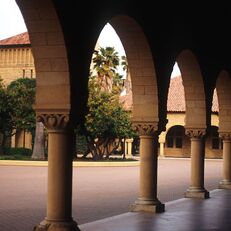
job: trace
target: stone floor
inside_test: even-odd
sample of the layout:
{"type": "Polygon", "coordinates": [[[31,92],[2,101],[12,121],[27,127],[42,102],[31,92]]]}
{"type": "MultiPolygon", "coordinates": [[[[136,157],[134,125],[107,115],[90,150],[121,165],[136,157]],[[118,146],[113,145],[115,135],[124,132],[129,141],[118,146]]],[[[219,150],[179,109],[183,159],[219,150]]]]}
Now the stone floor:
{"type": "MultiPolygon", "coordinates": [[[[158,197],[166,206],[166,210],[163,214],[127,213],[130,204],[134,202],[137,198],[138,188],[139,166],[118,167],[73,167],[73,219],[77,221],[82,231],[105,231],[103,230],[118,231],[145,231],[154,230],[159,231],[172,230],[182,231],[219,230],[231,230],[229,222],[231,215],[231,191],[219,190],[212,191],[217,188],[218,182],[221,180],[222,160],[206,160],[205,175],[205,188],[211,192],[211,198],[206,200],[178,199],[183,197],[183,194],[187,188],[190,174],[190,159],[161,159],[159,162],[159,170],[158,174],[159,188],[158,197]]],[[[44,219],[46,213],[47,183],[47,166],[41,166],[36,161],[36,166],[21,166],[21,163],[8,163],[4,164],[0,161],[0,181],[1,187],[0,196],[0,231],[32,231],[34,226],[44,219]]]]}
{"type": "Polygon", "coordinates": [[[83,231],[219,231],[231,231],[231,190],[226,190],[217,189],[210,192],[210,199],[191,199],[185,198],[169,202],[165,204],[166,210],[164,213],[157,214],[145,213],[134,213],[129,212],[116,216],[81,225],[78,227],[83,231]]]}

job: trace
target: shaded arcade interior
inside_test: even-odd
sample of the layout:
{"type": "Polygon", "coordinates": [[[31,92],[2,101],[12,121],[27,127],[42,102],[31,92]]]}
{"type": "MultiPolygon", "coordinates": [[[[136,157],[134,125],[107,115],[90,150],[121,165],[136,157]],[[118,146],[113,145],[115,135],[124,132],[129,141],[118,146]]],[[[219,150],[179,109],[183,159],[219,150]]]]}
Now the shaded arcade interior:
{"type": "Polygon", "coordinates": [[[55,0],[42,1],[16,0],[20,8],[28,29],[33,53],[36,71],[36,103],[35,107],[38,121],[42,122],[48,130],[48,176],[47,209],[44,220],[36,226],[35,231],[60,230],[79,230],[77,223],[78,217],[72,219],[72,154],[74,145],[73,128],[84,118],[88,93],[87,88],[89,68],[93,51],[98,37],[104,25],[108,22],[113,26],[120,38],[126,52],[132,84],[132,93],[133,101],[132,120],[134,128],[139,134],[140,142],[140,165],[139,196],[132,206],[132,211],[140,213],[147,212],[153,213],[165,211],[165,205],[158,200],[157,190],[158,148],[158,137],[161,132],[166,130],[167,118],[167,99],[171,73],[176,61],[180,70],[185,92],[185,134],[188,138],[191,160],[191,177],[188,189],[185,193],[186,198],[205,200],[211,196],[204,186],[204,163],[205,153],[204,138],[211,127],[212,102],[214,90],[216,87],[219,105],[219,118],[218,131],[223,143],[223,149],[224,175],[219,187],[223,189],[231,189],[231,164],[230,160],[231,150],[231,98],[230,59],[229,55],[231,50],[229,29],[230,25],[229,14],[224,13],[229,9],[222,3],[210,4],[210,11],[204,11],[201,5],[194,2],[179,5],[169,2],[167,6],[158,0],[153,8],[148,1],[111,1],[84,2],[80,5],[75,1],[66,2],[55,0]],[[80,11],[86,13],[80,15],[80,11]],[[69,26],[74,24],[74,28],[69,26]]]}

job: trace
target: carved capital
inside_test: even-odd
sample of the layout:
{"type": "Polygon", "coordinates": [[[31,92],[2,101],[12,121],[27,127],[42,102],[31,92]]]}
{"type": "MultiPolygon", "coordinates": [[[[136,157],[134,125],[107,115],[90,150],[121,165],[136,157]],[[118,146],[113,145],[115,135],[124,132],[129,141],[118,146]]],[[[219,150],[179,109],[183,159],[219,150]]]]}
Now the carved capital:
{"type": "Polygon", "coordinates": [[[62,114],[49,113],[45,114],[38,114],[36,118],[37,120],[37,122],[42,122],[47,129],[61,130],[67,128],[67,125],[69,121],[69,115],[67,114],[62,114]]]}
{"type": "Polygon", "coordinates": [[[231,131],[230,133],[228,132],[219,132],[219,134],[220,138],[227,141],[231,141],[231,131]]]}
{"type": "Polygon", "coordinates": [[[185,134],[191,138],[202,138],[205,134],[205,132],[206,134],[205,129],[190,128],[191,129],[186,129],[185,134]]]}
{"type": "Polygon", "coordinates": [[[133,122],[132,124],[133,130],[137,131],[139,135],[143,135],[152,136],[156,135],[158,130],[158,123],[156,122],[133,122]]]}

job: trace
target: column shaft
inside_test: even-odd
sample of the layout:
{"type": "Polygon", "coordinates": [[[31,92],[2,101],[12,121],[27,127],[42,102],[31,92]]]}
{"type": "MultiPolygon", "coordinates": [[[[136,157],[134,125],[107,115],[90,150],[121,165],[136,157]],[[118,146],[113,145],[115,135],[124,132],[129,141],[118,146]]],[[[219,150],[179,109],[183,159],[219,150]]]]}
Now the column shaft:
{"type": "Polygon", "coordinates": [[[159,155],[160,157],[164,157],[164,143],[162,142],[160,142],[160,148],[159,155]]]}
{"type": "Polygon", "coordinates": [[[139,198],[146,200],[157,200],[157,156],[154,150],[154,141],[152,136],[140,136],[140,194],[139,198]]]}
{"type": "Polygon", "coordinates": [[[191,140],[191,182],[190,186],[185,195],[186,197],[195,198],[206,198],[210,197],[208,192],[204,187],[204,155],[205,157],[203,141],[201,137],[192,137],[191,140]]]}
{"type": "Polygon", "coordinates": [[[220,182],[219,187],[219,188],[226,189],[231,189],[231,140],[229,139],[223,139],[223,180],[220,182]]]}
{"type": "Polygon", "coordinates": [[[153,136],[143,135],[141,136],[140,137],[140,184],[139,197],[138,199],[132,207],[132,211],[136,211],[159,212],[163,212],[164,210],[164,204],[161,203],[157,198],[157,143],[157,139],[156,137],[155,141],[153,136]]]}
{"type": "Polygon", "coordinates": [[[72,149],[72,142],[70,142],[72,139],[71,135],[63,131],[53,131],[48,133],[48,193],[47,216],[47,220],[70,220],[72,212],[72,149]]]}
{"type": "Polygon", "coordinates": [[[191,188],[196,189],[194,190],[199,190],[203,189],[204,185],[204,155],[203,150],[202,143],[200,138],[192,138],[191,141],[191,188]]]}
{"type": "Polygon", "coordinates": [[[74,144],[75,138],[73,130],[69,127],[67,128],[69,117],[67,114],[52,114],[40,114],[37,119],[38,122],[43,122],[48,130],[48,181],[47,204],[47,215],[45,219],[37,226],[35,226],[34,231],[54,231],[52,230],[61,231],[79,231],[77,224],[72,218],[72,161],[74,148],[74,144]]]}

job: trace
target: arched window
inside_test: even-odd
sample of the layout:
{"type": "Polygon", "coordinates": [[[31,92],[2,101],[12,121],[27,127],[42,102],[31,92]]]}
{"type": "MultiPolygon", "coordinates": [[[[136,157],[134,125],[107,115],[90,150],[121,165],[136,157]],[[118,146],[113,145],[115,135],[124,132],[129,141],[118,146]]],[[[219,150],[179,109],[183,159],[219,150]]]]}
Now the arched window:
{"type": "Polygon", "coordinates": [[[173,126],[168,132],[166,138],[166,142],[167,148],[182,148],[183,144],[183,139],[185,135],[185,130],[183,126],[180,126],[176,125],[178,126],[173,126]]]}

